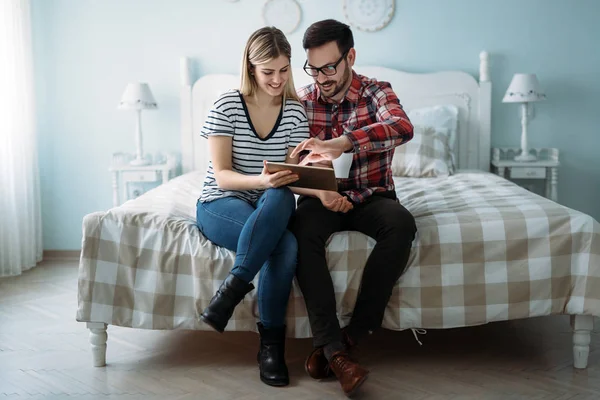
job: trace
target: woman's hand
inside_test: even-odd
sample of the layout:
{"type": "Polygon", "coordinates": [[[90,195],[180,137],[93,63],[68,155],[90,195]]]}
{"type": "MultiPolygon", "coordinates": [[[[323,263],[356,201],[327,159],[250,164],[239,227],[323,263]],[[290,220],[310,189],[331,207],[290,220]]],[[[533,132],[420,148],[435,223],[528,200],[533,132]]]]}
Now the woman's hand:
{"type": "Polygon", "coordinates": [[[333,191],[321,191],[318,193],[318,197],[321,201],[324,207],[334,212],[339,212],[346,213],[353,209],[353,204],[344,196],[337,192],[333,191]]]}
{"type": "Polygon", "coordinates": [[[291,170],[281,171],[277,172],[273,174],[269,173],[267,169],[267,161],[263,159],[263,170],[259,176],[260,188],[262,189],[275,188],[288,185],[298,180],[299,178],[298,174],[293,174],[291,170]]]}

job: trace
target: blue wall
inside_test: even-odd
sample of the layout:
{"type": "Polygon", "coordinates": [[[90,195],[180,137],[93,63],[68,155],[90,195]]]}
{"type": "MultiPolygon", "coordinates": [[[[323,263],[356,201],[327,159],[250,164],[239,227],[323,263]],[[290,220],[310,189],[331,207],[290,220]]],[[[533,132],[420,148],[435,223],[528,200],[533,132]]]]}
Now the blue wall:
{"type": "MultiPolygon", "coordinates": [[[[145,151],[180,151],[179,96],[179,56],[186,55],[198,60],[198,74],[238,71],[241,51],[249,34],[261,26],[261,0],[242,0],[232,3],[221,0],[33,0],[33,18],[39,124],[40,164],[42,180],[44,249],[79,249],[81,241],[81,220],[86,213],[111,207],[111,178],[108,170],[111,154],[117,151],[134,151],[134,115],[115,109],[126,84],[131,81],[148,81],[161,108],[143,113],[145,151]]],[[[559,202],[600,219],[600,78],[600,54],[596,40],[600,35],[600,0],[396,0],[396,14],[388,27],[376,33],[354,31],[359,64],[376,64],[417,72],[451,69],[465,70],[478,75],[478,53],[484,49],[490,52],[493,84],[493,146],[519,146],[520,126],[517,106],[500,102],[513,74],[517,72],[535,72],[548,97],[547,102],[536,104],[536,115],[530,126],[530,146],[557,146],[561,151],[562,164],[559,174],[559,202]]],[[[293,66],[301,66],[304,60],[301,42],[303,31],[313,21],[331,17],[343,20],[341,1],[299,0],[303,13],[301,25],[289,38],[294,50],[293,66]]]]}

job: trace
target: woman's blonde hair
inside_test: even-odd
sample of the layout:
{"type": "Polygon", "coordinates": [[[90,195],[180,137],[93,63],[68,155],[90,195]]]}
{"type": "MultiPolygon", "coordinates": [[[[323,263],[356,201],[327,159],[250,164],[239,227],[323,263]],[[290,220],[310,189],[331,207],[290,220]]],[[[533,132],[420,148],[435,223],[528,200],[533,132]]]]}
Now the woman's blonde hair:
{"type": "MultiPolygon", "coordinates": [[[[250,96],[254,96],[258,87],[255,77],[251,72],[254,66],[268,62],[280,56],[286,56],[291,61],[291,46],[282,31],[274,27],[264,27],[254,32],[249,38],[245,47],[242,62],[240,91],[243,95],[250,96]]],[[[299,101],[295,88],[290,64],[289,77],[285,85],[283,96],[283,102],[288,98],[299,101]]]]}

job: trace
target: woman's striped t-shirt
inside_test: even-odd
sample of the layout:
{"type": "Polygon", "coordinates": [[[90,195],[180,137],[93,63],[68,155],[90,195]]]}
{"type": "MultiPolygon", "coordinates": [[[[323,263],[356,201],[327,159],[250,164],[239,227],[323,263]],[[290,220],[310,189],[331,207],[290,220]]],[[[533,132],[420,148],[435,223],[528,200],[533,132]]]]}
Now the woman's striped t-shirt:
{"type": "MultiPolygon", "coordinates": [[[[283,104],[276,122],[271,132],[264,139],[259,137],[252,124],[246,104],[239,90],[230,90],[219,97],[213,105],[201,130],[202,137],[206,138],[211,135],[232,137],[232,170],[245,175],[260,175],[263,168],[263,160],[274,162],[285,162],[289,147],[297,147],[303,140],[310,138],[306,113],[302,104],[294,100],[289,99],[283,104]]],[[[252,203],[256,202],[264,190],[259,189],[239,191],[233,190],[223,190],[219,188],[215,179],[212,160],[208,167],[203,189],[199,201],[204,202],[209,202],[223,197],[234,196],[252,203]]]]}

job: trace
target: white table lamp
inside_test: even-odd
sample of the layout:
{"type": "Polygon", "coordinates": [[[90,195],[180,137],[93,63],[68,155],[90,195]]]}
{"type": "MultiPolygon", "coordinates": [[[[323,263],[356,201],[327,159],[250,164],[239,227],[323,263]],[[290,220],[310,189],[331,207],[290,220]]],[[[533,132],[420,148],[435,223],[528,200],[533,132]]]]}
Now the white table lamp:
{"type": "Polygon", "coordinates": [[[129,83],[126,88],[122,96],[118,109],[125,110],[136,110],[137,114],[135,135],[136,141],[136,158],[130,162],[131,165],[140,166],[149,164],[150,162],[144,159],[143,152],[143,145],[141,127],[141,109],[157,109],[157,105],[149,86],[147,83],[129,83]]]}
{"type": "Polygon", "coordinates": [[[547,97],[541,92],[537,78],[535,74],[515,74],[509,86],[503,99],[503,103],[521,103],[521,122],[522,126],[521,141],[521,154],[515,156],[515,161],[535,161],[536,157],[529,153],[527,138],[528,110],[528,103],[544,100],[547,97]]]}

